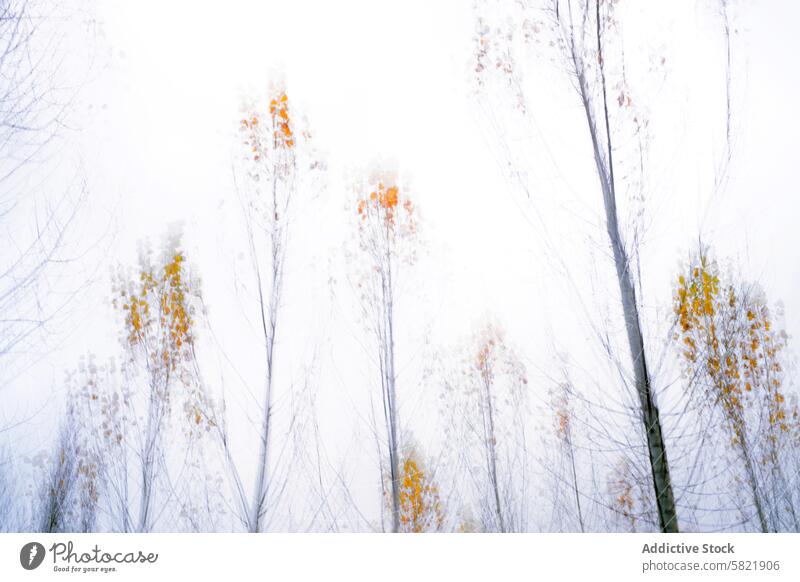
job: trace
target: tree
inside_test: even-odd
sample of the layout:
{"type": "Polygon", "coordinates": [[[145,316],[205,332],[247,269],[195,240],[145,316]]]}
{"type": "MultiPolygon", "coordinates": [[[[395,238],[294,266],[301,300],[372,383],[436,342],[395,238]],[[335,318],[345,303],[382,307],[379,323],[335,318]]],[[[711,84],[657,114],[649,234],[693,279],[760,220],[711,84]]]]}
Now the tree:
{"type": "MultiPolygon", "coordinates": [[[[396,345],[396,302],[402,269],[416,261],[417,225],[415,205],[391,173],[377,171],[358,187],[356,210],[357,228],[357,259],[359,300],[364,320],[377,348],[381,402],[386,434],[385,448],[388,460],[389,486],[388,494],[391,500],[391,531],[397,533],[401,527],[401,508],[400,409],[397,393],[396,345]]],[[[383,460],[381,460],[381,475],[383,472],[383,460]]]]}
{"type": "Polygon", "coordinates": [[[503,330],[495,324],[486,324],[477,331],[461,352],[456,369],[446,372],[443,379],[445,403],[448,413],[448,440],[450,448],[457,448],[462,456],[462,470],[467,473],[466,479],[475,496],[475,503],[483,531],[504,532],[526,531],[527,525],[528,455],[525,428],[528,383],[526,369],[516,351],[507,343],[503,330]]]}
{"type": "Polygon", "coordinates": [[[56,533],[70,530],[69,517],[68,515],[75,485],[75,461],[73,457],[74,447],[69,427],[63,427],[60,433],[59,440],[55,455],[50,464],[48,473],[42,483],[41,499],[42,499],[41,513],[39,520],[38,530],[44,533],[56,533]]]}
{"type": "Polygon", "coordinates": [[[188,270],[178,233],[172,233],[167,239],[163,253],[156,263],[150,249],[140,250],[139,264],[134,277],[120,269],[115,283],[113,304],[123,318],[121,340],[127,356],[122,366],[122,393],[109,393],[102,413],[109,416],[103,427],[102,435],[113,447],[115,442],[123,446],[120,461],[123,465],[119,490],[123,492],[123,531],[149,532],[155,523],[154,512],[160,481],[168,471],[165,461],[165,436],[175,401],[180,398],[185,421],[197,427],[215,423],[205,412],[205,394],[199,387],[194,365],[195,315],[199,311],[200,297],[199,283],[188,270]],[[138,515],[128,517],[127,476],[130,464],[138,475],[138,515]],[[129,460],[128,452],[134,453],[129,460]]]}
{"type": "Polygon", "coordinates": [[[555,431],[563,456],[569,467],[569,475],[556,485],[560,488],[564,485],[570,486],[574,494],[576,515],[580,531],[585,533],[585,519],[581,504],[581,495],[576,462],[575,437],[574,433],[573,388],[567,377],[553,395],[551,405],[553,409],[555,418],[555,431]]]}
{"type": "Polygon", "coordinates": [[[678,278],[674,295],[674,309],[678,326],[673,338],[679,347],[684,375],[690,395],[712,413],[721,416],[729,445],[736,451],[760,530],[764,532],[798,528],[794,487],[786,478],[782,466],[791,447],[791,417],[787,401],[782,356],[787,340],[786,332],[777,328],[763,295],[756,286],[724,281],[717,263],[709,258],[708,251],[701,251],[678,278]]]}
{"type": "Polygon", "coordinates": [[[99,473],[102,462],[86,435],[82,433],[79,419],[75,416],[80,413],[70,404],[61,426],[55,449],[43,476],[41,490],[37,499],[39,503],[37,531],[48,533],[75,532],[87,533],[94,530],[96,522],[99,497],[99,473]]]}
{"type": "MultiPolygon", "coordinates": [[[[640,411],[645,435],[661,529],[666,532],[678,532],[678,525],[665,442],[658,408],[655,401],[652,379],[647,364],[647,358],[629,251],[622,238],[617,211],[617,184],[615,178],[613,133],[609,111],[609,100],[606,77],[605,36],[613,25],[610,2],[602,10],[600,0],[575,7],[576,13],[573,18],[573,2],[567,2],[566,11],[555,4],[556,21],[563,35],[567,58],[576,80],[576,87],[585,113],[604,205],[607,231],[613,255],[629,347],[635,387],[640,401],[640,411]]],[[[623,100],[630,99],[622,93],[623,100]]]]}
{"type": "Polygon", "coordinates": [[[12,474],[12,458],[5,449],[0,449],[0,532],[7,532],[18,531],[15,522],[14,510],[16,509],[11,501],[15,498],[13,491],[14,481],[10,478],[12,474]]]}
{"type": "Polygon", "coordinates": [[[42,177],[56,165],[50,160],[61,145],[58,138],[68,123],[68,115],[77,91],[74,77],[62,86],[62,66],[65,60],[58,40],[66,35],[58,28],[70,19],[55,8],[33,0],[5,0],[0,5],[0,170],[0,327],[0,389],[28,369],[49,345],[57,330],[56,323],[75,296],[75,290],[60,289],[54,293],[53,283],[65,267],[75,269],[75,249],[66,250],[87,192],[81,178],[65,187],[63,177],[56,187],[42,177]]]}
{"type": "MultiPolygon", "coordinates": [[[[632,384],[637,395],[641,429],[645,441],[661,531],[678,532],[678,522],[665,440],[645,343],[636,278],[637,234],[625,241],[618,211],[619,182],[614,157],[621,152],[618,140],[633,142],[641,168],[643,162],[644,147],[641,130],[643,123],[638,115],[630,115],[628,109],[633,102],[625,80],[624,53],[619,43],[614,43],[613,34],[619,30],[619,23],[615,18],[613,1],[553,0],[545,5],[546,25],[552,32],[552,43],[559,49],[584,116],[603,205],[607,239],[611,249],[625,331],[632,384]],[[617,76],[612,80],[607,79],[612,74],[617,76]]],[[[527,41],[541,31],[538,18],[527,11],[527,6],[513,6],[521,12],[499,33],[502,38],[493,44],[488,37],[488,27],[480,20],[476,56],[476,71],[480,78],[489,70],[495,70],[506,79],[520,109],[526,111],[526,101],[512,45],[517,34],[527,41]]]]}
{"type": "MultiPolygon", "coordinates": [[[[75,246],[74,232],[86,194],[86,187],[80,175],[49,177],[63,167],[58,158],[65,148],[61,139],[70,125],[72,107],[82,87],[80,76],[73,70],[67,80],[63,72],[78,54],[64,51],[77,5],[72,3],[68,9],[35,0],[3,0],[0,4],[0,392],[31,371],[36,363],[64,337],[60,326],[83,283],[64,283],[75,272],[79,257],[85,251],[75,246]]],[[[10,480],[4,480],[9,489],[0,486],[0,507],[10,506],[10,480]]],[[[0,434],[24,423],[18,419],[9,426],[2,426],[4,419],[0,421],[0,434]]],[[[3,411],[11,410],[12,406],[2,406],[3,411]]]]}
{"type": "Polygon", "coordinates": [[[304,126],[304,121],[291,111],[290,101],[284,87],[272,87],[266,109],[258,102],[248,107],[239,127],[246,150],[235,176],[244,215],[245,231],[253,277],[252,291],[255,299],[259,332],[264,354],[264,372],[259,426],[254,488],[249,499],[241,482],[240,473],[230,447],[230,439],[221,420],[219,435],[228,468],[233,476],[237,496],[247,529],[252,532],[263,531],[265,515],[281,489],[274,477],[273,449],[285,443],[275,443],[274,417],[275,381],[280,355],[277,346],[280,329],[283,325],[281,314],[283,302],[284,276],[291,238],[291,224],[305,203],[314,199],[320,189],[318,178],[324,167],[314,148],[310,132],[304,126]],[[269,496],[274,487],[274,500],[269,496]]]}

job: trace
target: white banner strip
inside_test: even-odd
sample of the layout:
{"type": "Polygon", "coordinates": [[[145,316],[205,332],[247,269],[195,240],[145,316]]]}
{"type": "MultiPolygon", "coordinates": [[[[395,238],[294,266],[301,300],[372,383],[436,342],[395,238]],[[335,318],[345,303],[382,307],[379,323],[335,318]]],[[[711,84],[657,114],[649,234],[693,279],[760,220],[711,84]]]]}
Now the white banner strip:
{"type": "Polygon", "coordinates": [[[800,534],[692,534],[670,535],[623,534],[263,534],[4,534],[0,536],[0,581],[101,579],[118,581],[165,580],[275,580],[419,581],[424,580],[463,581],[614,580],[720,580],[800,580],[800,534]]]}

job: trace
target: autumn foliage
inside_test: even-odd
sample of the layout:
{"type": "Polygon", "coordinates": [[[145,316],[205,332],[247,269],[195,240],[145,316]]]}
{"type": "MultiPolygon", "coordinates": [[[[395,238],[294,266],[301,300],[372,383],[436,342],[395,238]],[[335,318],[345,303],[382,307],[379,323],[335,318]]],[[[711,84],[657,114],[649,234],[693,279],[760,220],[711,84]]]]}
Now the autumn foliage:
{"type": "Polygon", "coordinates": [[[169,241],[159,261],[155,263],[151,251],[141,251],[136,274],[132,276],[121,270],[115,283],[114,305],[123,316],[122,340],[129,357],[125,367],[132,372],[143,372],[150,387],[166,410],[171,407],[175,387],[181,387],[180,394],[185,417],[198,429],[214,425],[208,413],[206,400],[195,373],[194,358],[196,316],[199,311],[200,295],[199,282],[192,278],[187,266],[186,258],[177,241],[169,241]]]}
{"type": "Polygon", "coordinates": [[[292,130],[290,124],[288,99],[286,93],[283,93],[271,100],[269,109],[273,128],[273,136],[275,147],[280,147],[291,148],[295,145],[292,130]]]}
{"type": "Polygon", "coordinates": [[[289,116],[289,101],[285,92],[281,92],[269,101],[269,126],[266,130],[262,128],[261,116],[255,109],[240,121],[240,130],[246,135],[244,144],[249,148],[252,160],[257,162],[263,158],[268,150],[291,150],[295,145],[295,140],[292,128],[292,122],[289,116]]]}
{"type": "Polygon", "coordinates": [[[609,506],[622,526],[630,532],[635,532],[642,527],[648,527],[648,521],[652,521],[653,517],[648,514],[652,504],[648,494],[649,488],[646,481],[636,474],[634,465],[627,457],[619,460],[613,468],[607,483],[608,492],[611,498],[609,506]]]}
{"type": "Polygon", "coordinates": [[[357,206],[357,212],[362,221],[366,223],[373,221],[378,224],[385,226],[387,230],[404,229],[404,233],[413,233],[416,229],[416,223],[414,213],[414,205],[409,198],[401,194],[398,185],[387,185],[382,181],[378,181],[368,195],[358,199],[357,206]]]}
{"type": "Polygon", "coordinates": [[[131,347],[140,346],[158,346],[157,355],[167,369],[174,370],[192,347],[193,339],[191,331],[192,321],[192,309],[187,303],[183,266],[184,258],[181,252],[176,251],[169,256],[163,266],[157,271],[149,264],[142,263],[138,278],[138,286],[132,283],[120,289],[117,304],[124,314],[127,339],[131,347]]]}
{"type": "Polygon", "coordinates": [[[773,516],[780,512],[769,508],[793,503],[785,493],[790,486],[782,470],[783,456],[791,446],[794,415],[789,413],[784,392],[784,370],[782,360],[787,340],[786,332],[777,328],[763,294],[756,286],[723,282],[718,264],[702,252],[678,278],[674,296],[674,309],[677,327],[674,338],[678,344],[690,395],[710,411],[719,411],[728,433],[728,442],[741,460],[743,477],[750,490],[753,503],[762,531],[774,531],[781,527],[773,516]]]}
{"type": "Polygon", "coordinates": [[[707,381],[701,383],[707,397],[722,409],[732,434],[732,444],[739,445],[746,436],[747,412],[754,407],[762,406],[766,417],[770,440],[775,440],[778,434],[788,431],[785,398],[782,391],[783,371],[780,359],[787,340],[785,332],[774,329],[769,308],[759,293],[721,284],[718,265],[702,254],[696,263],[678,278],[674,299],[674,308],[679,328],[674,339],[680,343],[685,373],[689,376],[698,374],[707,381]]]}
{"type": "Polygon", "coordinates": [[[400,489],[400,515],[401,531],[409,533],[417,533],[437,531],[441,530],[444,520],[438,488],[434,480],[425,470],[415,454],[411,453],[402,460],[402,481],[400,489]]]}

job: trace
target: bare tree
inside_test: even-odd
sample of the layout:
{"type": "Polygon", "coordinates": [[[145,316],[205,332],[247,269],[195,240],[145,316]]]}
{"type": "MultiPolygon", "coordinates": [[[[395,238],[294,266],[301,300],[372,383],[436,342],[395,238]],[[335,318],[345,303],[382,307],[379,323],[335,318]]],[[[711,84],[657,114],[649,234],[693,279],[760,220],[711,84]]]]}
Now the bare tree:
{"type": "Polygon", "coordinates": [[[89,532],[94,530],[98,512],[99,490],[99,468],[102,461],[96,448],[92,446],[93,434],[87,434],[85,425],[80,416],[82,411],[74,405],[78,403],[70,399],[59,432],[55,448],[41,478],[41,489],[35,501],[40,504],[35,509],[38,523],[36,529],[45,533],[68,532],[89,532]]]}
{"type": "Polygon", "coordinates": [[[45,176],[54,166],[52,155],[62,144],[58,141],[82,81],[73,77],[65,83],[62,70],[65,59],[59,45],[71,16],[60,9],[34,0],[5,0],[0,3],[0,249],[0,361],[0,388],[30,367],[57,330],[55,324],[75,296],[75,290],[60,289],[58,293],[53,293],[54,280],[65,266],[75,262],[77,253],[67,251],[68,234],[74,229],[86,192],[83,180],[75,176],[66,188],[60,179],[57,191],[45,176]]]}
{"type": "Polygon", "coordinates": [[[13,495],[12,488],[13,484],[10,478],[12,466],[12,459],[7,453],[5,449],[0,449],[0,531],[5,532],[14,531],[12,524],[12,512],[14,508],[12,503],[13,495]]]}
{"type": "MultiPolygon", "coordinates": [[[[0,4],[0,391],[28,370],[65,335],[59,326],[84,282],[76,278],[67,287],[60,280],[68,269],[74,269],[79,255],[70,238],[86,195],[86,188],[79,171],[67,179],[50,180],[49,176],[59,164],[56,158],[64,144],[60,140],[83,81],[78,74],[65,79],[64,66],[74,55],[64,56],[62,44],[81,9],[75,4],[68,9],[35,0],[3,0],[0,4]]],[[[58,510],[58,497],[49,496],[53,510],[58,510]]],[[[7,428],[17,427],[26,420],[17,420],[7,428]]],[[[0,505],[7,503],[0,491],[0,505]]]]}
{"type": "Polygon", "coordinates": [[[575,86],[584,109],[605,209],[607,232],[612,249],[629,347],[635,387],[640,400],[640,410],[646,441],[661,529],[666,532],[678,532],[678,523],[665,442],[658,408],[655,401],[653,383],[648,366],[630,251],[623,240],[617,210],[617,185],[615,179],[613,132],[609,112],[609,99],[606,75],[605,37],[611,26],[610,5],[601,6],[600,0],[593,3],[555,3],[554,10],[556,22],[562,33],[568,61],[575,79],[575,86]]]}
{"type": "Polygon", "coordinates": [[[69,426],[61,430],[54,457],[50,464],[48,474],[42,484],[41,498],[43,502],[41,508],[38,530],[47,533],[69,531],[68,518],[69,506],[75,485],[76,474],[74,465],[72,437],[69,426]]]}
{"type": "Polygon", "coordinates": [[[487,324],[479,329],[463,349],[458,351],[457,360],[453,368],[445,372],[442,378],[448,428],[448,446],[457,449],[462,471],[466,473],[467,491],[472,491],[473,502],[483,531],[504,532],[526,531],[528,527],[527,503],[529,494],[528,455],[526,431],[527,392],[528,388],[527,372],[519,356],[509,344],[501,328],[495,324],[487,324]]]}
{"type": "Polygon", "coordinates": [[[525,91],[517,73],[518,68],[511,44],[519,26],[525,41],[548,25],[554,34],[553,44],[560,49],[563,62],[566,66],[585,119],[603,206],[607,239],[611,249],[625,330],[632,382],[637,397],[641,428],[645,442],[661,530],[667,532],[679,531],[664,433],[656,400],[654,383],[648,362],[637,287],[638,231],[629,240],[625,240],[618,210],[619,189],[614,156],[619,152],[618,138],[625,136],[636,145],[640,168],[643,161],[642,121],[636,115],[629,120],[614,114],[612,104],[624,110],[632,101],[624,79],[624,53],[618,43],[608,42],[619,29],[614,13],[614,2],[553,0],[540,7],[539,13],[544,15],[544,20],[530,16],[527,4],[519,5],[523,14],[517,16],[502,42],[493,46],[487,38],[486,26],[479,25],[476,71],[480,75],[490,67],[499,71],[506,78],[521,110],[526,111],[525,91]],[[611,73],[617,76],[613,84],[607,79],[611,73]],[[613,67],[608,64],[613,60],[619,61],[613,67]]]}
{"type": "Polygon", "coordinates": [[[566,373],[564,380],[559,386],[553,397],[552,405],[555,413],[555,425],[556,435],[561,446],[562,452],[568,466],[568,477],[560,481],[559,485],[565,485],[572,488],[575,501],[575,511],[580,531],[585,533],[585,521],[584,514],[581,504],[581,495],[576,460],[576,455],[573,402],[574,395],[572,385],[566,373]]]}

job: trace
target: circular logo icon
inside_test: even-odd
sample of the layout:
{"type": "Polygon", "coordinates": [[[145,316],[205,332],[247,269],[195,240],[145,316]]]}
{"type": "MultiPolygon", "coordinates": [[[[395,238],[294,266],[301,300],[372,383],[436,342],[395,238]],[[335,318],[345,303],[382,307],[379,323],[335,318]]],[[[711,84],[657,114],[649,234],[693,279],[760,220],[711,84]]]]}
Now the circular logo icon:
{"type": "Polygon", "coordinates": [[[20,552],[20,562],[23,568],[27,570],[33,570],[40,566],[45,557],[45,549],[43,545],[37,542],[30,542],[23,546],[20,552]]]}

